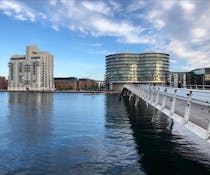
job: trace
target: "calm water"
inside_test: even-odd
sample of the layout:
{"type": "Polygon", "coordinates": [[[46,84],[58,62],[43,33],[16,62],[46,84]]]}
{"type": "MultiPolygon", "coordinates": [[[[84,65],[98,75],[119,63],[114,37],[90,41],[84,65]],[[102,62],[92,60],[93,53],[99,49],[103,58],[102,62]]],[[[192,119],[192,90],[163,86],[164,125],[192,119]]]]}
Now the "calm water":
{"type": "Polygon", "coordinates": [[[158,112],[152,123],[153,109],[147,106],[141,101],[137,109],[126,101],[118,102],[118,95],[93,95],[58,93],[37,93],[0,93],[0,174],[3,175],[48,175],[58,174],[63,175],[73,175],[77,174],[81,175],[108,174],[121,175],[152,174],[166,174],[201,175],[210,174],[210,145],[195,136],[190,132],[172,121],[158,112]]]}

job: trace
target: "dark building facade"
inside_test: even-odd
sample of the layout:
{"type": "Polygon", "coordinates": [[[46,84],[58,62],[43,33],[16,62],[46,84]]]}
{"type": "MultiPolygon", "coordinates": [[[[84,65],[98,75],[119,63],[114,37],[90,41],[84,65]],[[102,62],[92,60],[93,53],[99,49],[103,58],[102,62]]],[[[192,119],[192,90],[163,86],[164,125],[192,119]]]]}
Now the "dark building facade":
{"type": "Polygon", "coordinates": [[[196,69],[191,71],[187,73],[187,85],[210,85],[210,68],[202,68],[200,69],[196,69]]]}

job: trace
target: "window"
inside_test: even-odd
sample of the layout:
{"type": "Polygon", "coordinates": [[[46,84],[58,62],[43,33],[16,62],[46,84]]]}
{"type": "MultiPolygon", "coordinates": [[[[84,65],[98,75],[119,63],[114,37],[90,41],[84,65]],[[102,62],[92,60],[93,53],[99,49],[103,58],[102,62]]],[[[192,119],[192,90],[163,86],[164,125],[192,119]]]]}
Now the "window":
{"type": "Polygon", "coordinates": [[[36,75],[36,64],[37,63],[33,62],[33,75],[36,75]]]}
{"type": "Polygon", "coordinates": [[[22,73],[22,63],[19,63],[19,64],[18,68],[20,73],[22,73]]]}
{"type": "Polygon", "coordinates": [[[13,80],[13,74],[14,72],[13,67],[13,63],[11,63],[9,64],[10,70],[10,79],[13,80]]]}

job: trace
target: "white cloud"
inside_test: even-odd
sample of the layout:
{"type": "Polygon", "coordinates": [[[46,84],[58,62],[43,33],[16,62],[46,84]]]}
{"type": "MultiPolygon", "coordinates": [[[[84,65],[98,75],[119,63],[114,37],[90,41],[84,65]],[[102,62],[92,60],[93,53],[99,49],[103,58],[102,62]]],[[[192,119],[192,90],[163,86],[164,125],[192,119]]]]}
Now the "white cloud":
{"type": "Polygon", "coordinates": [[[25,4],[19,1],[13,0],[1,0],[0,3],[0,11],[4,11],[3,12],[5,15],[13,17],[19,20],[24,21],[28,20],[32,22],[35,22],[36,20],[36,18],[45,19],[46,19],[46,15],[43,13],[35,11],[31,8],[25,4]]]}
{"type": "Polygon", "coordinates": [[[166,49],[171,53],[173,54],[178,58],[186,60],[188,64],[187,66],[185,65],[183,65],[183,67],[184,69],[189,68],[192,70],[192,69],[204,67],[210,66],[210,62],[208,58],[209,58],[209,52],[205,52],[204,50],[195,50],[192,48],[188,46],[190,45],[186,42],[185,42],[174,40],[175,41],[171,41],[171,42],[167,47],[166,49]]]}
{"type": "Polygon", "coordinates": [[[127,12],[135,12],[136,11],[144,8],[146,4],[146,1],[140,0],[132,0],[131,4],[130,2],[126,9],[127,12]]]}
{"type": "Polygon", "coordinates": [[[191,32],[192,34],[192,41],[196,42],[199,41],[203,41],[207,39],[208,39],[208,33],[206,29],[198,27],[194,28],[193,28],[191,32]]]}
{"type": "Polygon", "coordinates": [[[16,19],[21,20],[29,20],[33,22],[34,22],[36,17],[33,12],[32,9],[29,8],[23,4],[17,1],[11,0],[2,0],[0,3],[0,10],[2,10],[6,15],[10,16],[14,16],[16,19]]]}
{"type": "Polygon", "coordinates": [[[81,3],[84,7],[90,11],[95,12],[102,14],[109,15],[111,14],[111,11],[109,7],[104,3],[99,1],[100,2],[98,2],[82,1],[81,3]]]}
{"type": "Polygon", "coordinates": [[[176,59],[183,59],[188,64],[182,66],[194,68],[205,66],[210,66],[210,50],[209,52],[210,35],[207,34],[210,29],[209,17],[210,15],[210,1],[178,0],[163,0],[159,1],[151,0],[129,0],[125,1],[111,0],[102,0],[98,1],[88,0],[47,0],[44,5],[41,0],[36,3],[42,3],[43,8],[30,6],[30,1],[24,1],[24,3],[20,0],[0,0],[0,11],[9,16],[12,16],[19,20],[28,20],[32,22],[42,20],[48,24],[57,31],[63,28],[66,28],[70,30],[86,36],[90,35],[95,37],[106,36],[113,37],[115,41],[127,44],[146,44],[148,49],[157,50],[161,50],[172,55],[175,65],[176,59]]]}
{"type": "Polygon", "coordinates": [[[94,44],[90,44],[87,46],[94,47],[101,47],[103,45],[100,43],[92,43],[94,44]]]}
{"type": "Polygon", "coordinates": [[[173,59],[170,59],[170,63],[175,64],[176,64],[177,61],[173,59]]]}
{"type": "Polygon", "coordinates": [[[174,8],[174,6],[177,2],[178,1],[170,0],[162,0],[161,2],[160,0],[161,6],[162,8],[166,10],[170,10],[173,6],[174,8]]]}
{"type": "Polygon", "coordinates": [[[179,4],[183,10],[187,13],[192,13],[193,12],[195,8],[195,5],[192,1],[188,0],[182,0],[178,2],[180,3],[179,4]]]}
{"type": "Polygon", "coordinates": [[[49,0],[49,4],[53,6],[55,6],[58,2],[58,0],[49,0]]]}
{"type": "MultiPolygon", "coordinates": [[[[53,10],[48,11],[48,15],[52,24],[52,26],[56,31],[63,27],[66,27],[73,31],[80,31],[86,35],[99,36],[109,36],[116,37],[116,41],[127,43],[148,43],[150,40],[145,37],[141,34],[145,29],[138,25],[134,25],[127,20],[124,19],[120,20],[115,18],[115,12],[112,8],[114,3],[111,0],[107,3],[100,1],[99,2],[87,1],[88,0],[77,2],[79,1],[65,1],[63,0],[61,4],[53,10]]],[[[115,2],[114,9],[118,5],[115,2]]],[[[119,11],[119,5],[117,9],[119,11]]]]}
{"type": "Polygon", "coordinates": [[[121,4],[117,3],[117,1],[113,0],[109,0],[109,4],[110,4],[112,9],[117,12],[120,11],[121,11],[121,4]]]}

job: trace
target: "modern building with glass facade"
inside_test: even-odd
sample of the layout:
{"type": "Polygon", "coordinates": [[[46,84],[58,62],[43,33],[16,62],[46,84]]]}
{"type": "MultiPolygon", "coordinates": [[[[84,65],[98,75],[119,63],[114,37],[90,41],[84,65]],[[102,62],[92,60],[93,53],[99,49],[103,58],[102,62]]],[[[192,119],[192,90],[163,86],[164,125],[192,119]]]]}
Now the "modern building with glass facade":
{"type": "Polygon", "coordinates": [[[10,58],[9,65],[8,89],[10,91],[49,91],[54,90],[53,68],[54,63],[53,62],[53,55],[52,55],[48,52],[41,52],[38,47],[34,46],[30,46],[26,47],[26,54],[24,55],[14,55],[10,58]]]}
{"type": "Polygon", "coordinates": [[[187,85],[210,85],[210,68],[199,68],[201,69],[196,69],[189,72],[187,72],[187,85]]]}
{"type": "Polygon", "coordinates": [[[130,83],[141,84],[166,84],[167,81],[169,77],[169,54],[163,53],[159,53],[152,52],[148,53],[142,53],[138,54],[130,53],[120,53],[108,55],[106,57],[106,85],[107,89],[112,90],[120,90],[124,84],[130,83]]]}

